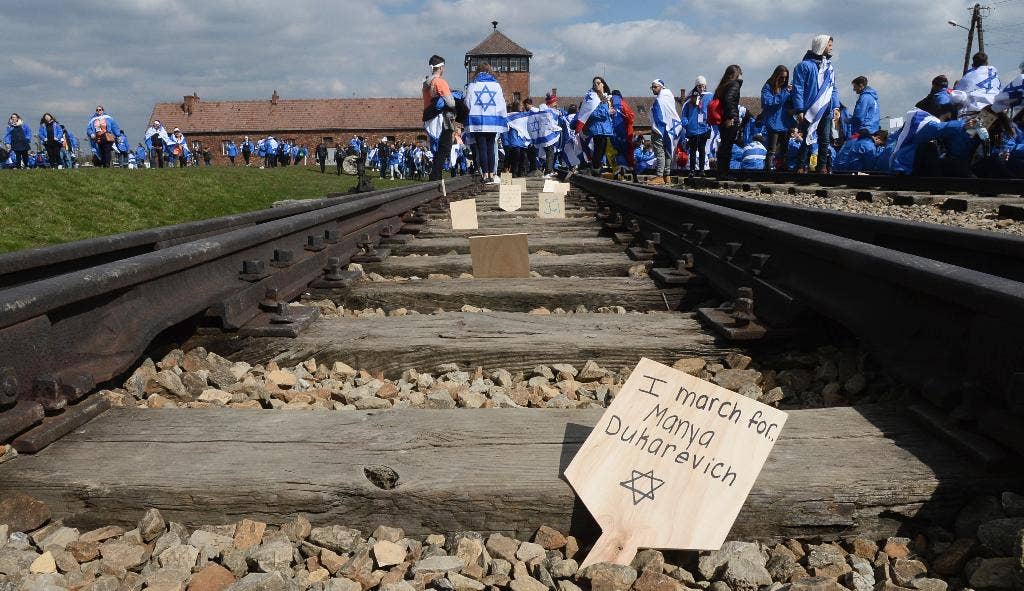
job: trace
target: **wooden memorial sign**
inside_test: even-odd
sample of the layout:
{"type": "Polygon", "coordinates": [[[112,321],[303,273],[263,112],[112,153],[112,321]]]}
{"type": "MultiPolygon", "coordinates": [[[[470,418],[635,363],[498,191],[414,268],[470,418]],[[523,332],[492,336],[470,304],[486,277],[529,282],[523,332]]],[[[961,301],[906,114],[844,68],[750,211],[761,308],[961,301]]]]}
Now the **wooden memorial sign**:
{"type": "Polygon", "coordinates": [[[561,194],[563,197],[566,196],[571,186],[569,182],[556,182],[553,191],[557,194],[561,194]]]}
{"type": "Polygon", "coordinates": [[[526,185],[526,181],[527,179],[523,177],[516,177],[512,179],[512,183],[513,185],[517,185],[525,187],[526,185]]]}
{"type": "Polygon", "coordinates": [[[558,182],[552,179],[546,179],[545,178],[541,193],[549,193],[554,192],[554,188],[558,182]]]}
{"type": "Polygon", "coordinates": [[[511,186],[513,183],[513,178],[511,173],[505,172],[500,174],[500,186],[511,186]]]}
{"type": "Polygon", "coordinates": [[[463,200],[450,202],[450,213],[453,230],[478,229],[478,223],[475,199],[465,199],[463,200]]]}
{"type": "Polygon", "coordinates": [[[508,212],[516,211],[521,208],[521,198],[523,186],[511,185],[507,185],[503,183],[499,188],[499,208],[508,212]]]}
{"type": "Polygon", "coordinates": [[[538,213],[538,218],[565,218],[565,195],[557,192],[545,193],[541,192],[538,197],[539,204],[538,213]]]}
{"type": "Polygon", "coordinates": [[[528,235],[524,233],[512,234],[481,236],[473,236],[469,237],[472,267],[474,278],[530,278],[528,242],[528,235]]]}
{"type": "Polygon", "coordinates": [[[646,358],[642,358],[564,473],[567,479],[602,528],[602,534],[580,568],[603,561],[629,565],[639,547],[671,549],[718,549],[726,538],[786,420],[784,412],[646,358]]]}

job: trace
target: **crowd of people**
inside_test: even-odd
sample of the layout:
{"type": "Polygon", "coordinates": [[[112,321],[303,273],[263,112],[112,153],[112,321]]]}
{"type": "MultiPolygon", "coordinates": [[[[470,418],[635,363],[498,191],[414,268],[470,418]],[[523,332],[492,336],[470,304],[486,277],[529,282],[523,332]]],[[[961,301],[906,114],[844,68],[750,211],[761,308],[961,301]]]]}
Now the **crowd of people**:
{"type": "MultiPolygon", "coordinates": [[[[597,75],[580,103],[561,107],[554,88],[538,106],[529,97],[508,102],[490,64],[480,63],[464,91],[452,89],[444,78],[445,64],[442,56],[432,55],[422,89],[424,129],[430,141],[406,142],[384,136],[374,144],[360,135],[334,146],[334,160],[340,175],[345,157],[354,156],[363,165],[378,170],[381,178],[438,180],[446,170],[452,175],[473,174],[492,184],[502,170],[516,176],[553,174],[556,168],[608,172],[637,181],[639,172],[651,175],[650,184],[665,184],[673,172],[700,176],[712,170],[725,177],[734,169],[809,172],[875,172],[935,176],[1024,177],[1024,62],[1020,74],[1005,86],[984,52],[974,54],[971,68],[951,86],[946,75],[936,75],[925,97],[887,129],[881,127],[880,95],[861,74],[850,81],[857,98],[852,110],[842,103],[833,62],[834,38],[818,34],[794,69],[779,64],[760,89],[760,113],[754,115],[740,101],[744,73],[740,65],[729,65],[712,91],[704,75],[696,76],[691,90],[676,97],[662,78],[651,81],[650,133],[645,137],[635,133],[636,114],[621,93],[597,75]]],[[[94,165],[103,167],[152,168],[211,164],[210,148],[188,142],[181,129],[166,130],[158,119],[151,122],[142,141],[134,149],[116,120],[98,105],[85,130],[94,165]]],[[[81,155],[78,137],[50,113],[42,114],[37,132],[16,113],[11,114],[0,152],[0,165],[11,168],[74,168],[81,155]]],[[[303,144],[269,136],[254,140],[247,136],[224,143],[223,150],[230,164],[268,168],[306,163],[311,151],[303,144]]],[[[330,151],[322,141],[311,154],[325,173],[330,151]]]]}
{"type": "Polygon", "coordinates": [[[834,38],[819,34],[793,70],[779,64],[761,88],[760,113],[754,116],[740,101],[744,70],[738,64],[728,66],[712,92],[704,76],[697,76],[691,91],[676,98],[663,79],[653,79],[649,137],[634,134],[635,112],[602,76],[595,76],[581,103],[560,109],[556,92],[547,93],[544,105],[534,106],[530,100],[507,102],[489,64],[480,64],[465,92],[452,90],[444,78],[445,60],[436,54],[429,61],[431,72],[423,83],[424,126],[432,143],[422,157],[428,161],[433,152],[448,155],[431,161],[429,178],[437,179],[448,169],[453,175],[472,170],[488,183],[502,170],[515,175],[550,174],[555,166],[637,179],[637,173],[651,174],[650,184],[665,184],[673,172],[701,176],[711,169],[724,178],[734,169],[827,173],[836,172],[872,172],[934,176],[969,176],[1024,179],[1024,62],[1020,66],[1021,73],[1005,86],[984,52],[974,54],[971,68],[951,87],[945,75],[936,76],[927,95],[889,129],[881,129],[880,97],[863,74],[850,82],[857,99],[852,111],[841,102],[833,58],[834,38]]]}

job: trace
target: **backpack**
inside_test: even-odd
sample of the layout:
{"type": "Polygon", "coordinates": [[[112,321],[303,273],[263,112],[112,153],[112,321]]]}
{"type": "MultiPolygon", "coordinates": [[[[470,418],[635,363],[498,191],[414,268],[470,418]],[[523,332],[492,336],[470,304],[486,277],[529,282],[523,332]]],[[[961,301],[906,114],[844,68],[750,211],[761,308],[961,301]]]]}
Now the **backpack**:
{"type": "Polygon", "coordinates": [[[721,102],[718,98],[713,98],[708,105],[708,125],[719,125],[722,123],[723,115],[723,108],[721,102]]]}

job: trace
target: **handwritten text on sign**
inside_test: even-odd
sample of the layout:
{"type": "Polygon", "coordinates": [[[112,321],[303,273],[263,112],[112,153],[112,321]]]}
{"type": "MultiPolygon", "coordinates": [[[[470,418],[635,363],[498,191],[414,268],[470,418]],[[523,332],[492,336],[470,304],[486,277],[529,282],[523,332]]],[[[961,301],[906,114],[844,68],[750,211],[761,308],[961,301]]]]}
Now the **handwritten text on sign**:
{"type": "Polygon", "coordinates": [[[556,193],[545,193],[541,192],[538,197],[538,218],[560,219],[565,217],[565,201],[564,194],[556,193]]]}
{"type": "Polygon", "coordinates": [[[641,360],[564,473],[602,528],[603,534],[583,565],[604,561],[629,564],[637,547],[684,549],[716,549],[722,545],[786,420],[784,412],[648,359],[641,360]]]}

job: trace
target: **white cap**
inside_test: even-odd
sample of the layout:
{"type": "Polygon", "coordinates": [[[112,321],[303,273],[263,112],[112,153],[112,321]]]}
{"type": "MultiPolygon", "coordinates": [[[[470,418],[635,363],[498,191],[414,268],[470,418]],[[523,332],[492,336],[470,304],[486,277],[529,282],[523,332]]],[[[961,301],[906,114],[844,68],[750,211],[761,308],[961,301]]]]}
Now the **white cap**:
{"type": "Polygon", "coordinates": [[[700,75],[696,77],[695,82],[695,86],[702,85],[706,87],[707,85],[707,81],[705,77],[700,75]]]}
{"type": "Polygon", "coordinates": [[[660,86],[664,88],[666,86],[663,80],[659,78],[654,80],[653,80],[651,84],[660,86]]]}

